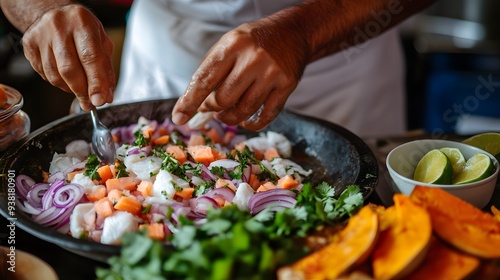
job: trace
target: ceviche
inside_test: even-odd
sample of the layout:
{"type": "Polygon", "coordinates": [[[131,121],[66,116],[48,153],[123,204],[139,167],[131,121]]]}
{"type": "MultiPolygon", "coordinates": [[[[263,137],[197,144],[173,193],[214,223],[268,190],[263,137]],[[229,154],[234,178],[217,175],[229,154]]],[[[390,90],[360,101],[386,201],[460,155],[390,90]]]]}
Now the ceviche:
{"type": "MultiPolygon", "coordinates": [[[[325,183],[314,186],[307,182],[308,176],[314,176],[311,170],[304,168],[292,160],[292,143],[282,134],[271,131],[263,132],[254,138],[238,133],[236,127],[228,126],[213,120],[195,129],[187,125],[177,126],[168,119],[162,122],[141,117],[138,122],[127,126],[114,128],[112,132],[117,149],[114,163],[102,163],[93,152],[90,143],[84,140],[76,140],[68,144],[64,153],[55,153],[48,170],[44,172],[44,182],[37,182],[25,175],[17,175],[18,208],[30,215],[36,222],[72,236],[106,244],[123,244],[123,257],[114,259],[114,271],[100,270],[101,277],[108,279],[119,279],[120,270],[131,272],[130,266],[152,262],[158,263],[161,253],[155,257],[150,252],[162,244],[170,244],[177,250],[168,250],[170,263],[177,260],[184,264],[181,269],[175,265],[170,269],[148,275],[165,277],[165,273],[178,277],[203,276],[206,268],[213,272],[213,262],[230,259],[230,263],[220,263],[222,271],[232,271],[238,254],[245,259],[250,258],[239,250],[249,251],[252,258],[269,254],[260,268],[262,272],[271,273],[281,262],[275,253],[294,247],[304,253],[304,248],[281,243],[302,237],[321,226],[335,223],[347,215],[355,213],[363,204],[363,198],[357,186],[350,186],[341,194],[336,194],[334,188],[325,183]],[[189,257],[189,266],[184,254],[199,254],[205,268],[198,270],[192,268],[202,264],[189,257]],[[268,238],[282,240],[274,245],[266,244],[268,238]],[[219,243],[215,237],[222,238],[224,244],[219,243]],[[205,254],[216,254],[209,257],[205,254]]],[[[141,267],[138,279],[146,279],[141,267]]],[[[228,277],[236,277],[233,272],[228,277]]]]}

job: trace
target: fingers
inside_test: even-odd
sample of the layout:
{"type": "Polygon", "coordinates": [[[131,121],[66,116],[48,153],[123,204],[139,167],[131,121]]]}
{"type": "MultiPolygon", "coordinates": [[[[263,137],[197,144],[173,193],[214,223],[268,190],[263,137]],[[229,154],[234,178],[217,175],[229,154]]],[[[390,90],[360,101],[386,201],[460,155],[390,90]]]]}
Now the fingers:
{"type": "Polygon", "coordinates": [[[105,32],[101,24],[93,14],[81,5],[68,5],[48,12],[30,27],[23,36],[23,44],[25,55],[35,70],[46,80],[65,91],[73,92],[80,102],[82,109],[90,110],[92,105],[99,106],[112,101],[114,88],[116,82],[114,72],[112,68],[112,58],[113,44],[105,32]]]}
{"type": "MultiPolygon", "coordinates": [[[[112,49],[112,45],[108,37],[100,38],[103,35],[84,32],[75,32],[74,42],[77,54],[86,79],[88,97],[94,106],[100,106],[112,99],[114,85],[114,73],[111,66],[111,58],[109,49],[112,49]],[[105,47],[102,45],[108,45],[105,47]]],[[[85,110],[89,110],[91,106],[87,107],[81,107],[85,110]]]]}
{"type": "MultiPolygon", "coordinates": [[[[234,57],[231,55],[227,55],[224,51],[214,48],[212,52],[210,52],[194,74],[183,96],[181,96],[174,107],[172,117],[173,122],[177,124],[185,124],[189,119],[193,117],[202,103],[217,87],[225,78],[230,72],[234,63],[234,57]]],[[[215,99],[208,106],[206,111],[212,110],[217,111],[225,105],[227,101],[225,98],[232,98],[231,96],[226,95],[219,97],[211,97],[215,99]]]]}
{"type": "Polygon", "coordinates": [[[271,93],[264,103],[254,115],[253,115],[247,120],[239,124],[244,128],[253,131],[257,131],[262,129],[269,125],[280,113],[284,108],[286,97],[290,94],[285,91],[280,91],[276,90],[271,93]]]}

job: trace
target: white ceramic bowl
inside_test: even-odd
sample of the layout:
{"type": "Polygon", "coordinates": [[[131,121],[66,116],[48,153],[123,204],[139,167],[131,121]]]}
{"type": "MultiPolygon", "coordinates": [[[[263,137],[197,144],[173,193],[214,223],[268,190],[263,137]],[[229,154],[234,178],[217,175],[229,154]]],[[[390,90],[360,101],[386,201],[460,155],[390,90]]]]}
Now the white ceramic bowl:
{"type": "Polygon", "coordinates": [[[424,140],[417,140],[403,144],[393,149],[387,156],[386,163],[389,173],[398,191],[409,196],[416,185],[441,188],[466,201],[474,205],[479,208],[485,207],[491,199],[495,187],[499,172],[499,162],[490,154],[481,149],[459,142],[444,140],[439,140],[428,139],[424,140]],[[495,167],[494,174],[483,180],[473,183],[457,185],[449,185],[427,184],[413,180],[413,174],[420,159],[431,149],[447,147],[458,148],[463,154],[466,159],[470,158],[477,153],[484,153],[491,157],[495,167]]]}

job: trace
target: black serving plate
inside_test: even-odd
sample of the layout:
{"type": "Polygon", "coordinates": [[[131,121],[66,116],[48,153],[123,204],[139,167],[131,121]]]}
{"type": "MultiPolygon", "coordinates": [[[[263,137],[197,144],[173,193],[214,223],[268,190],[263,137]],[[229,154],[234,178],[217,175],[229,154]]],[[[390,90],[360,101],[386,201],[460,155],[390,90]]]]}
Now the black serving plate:
{"type": "MultiPolygon", "coordinates": [[[[279,116],[267,129],[282,133],[293,143],[292,159],[304,167],[314,170],[310,179],[314,184],[325,181],[336,187],[338,195],[349,185],[354,184],[359,185],[365,199],[372,193],[377,184],[378,176],[378,165],[375,157],[367,145],[357,136],[345,129],[337,125],[317,119],[303,116],[291,112],[283,111],[279,116]]],[[[16,226],[41,239],[55,244],[75,253],[97,260],[106,261],[108,257],[119,253],[120,246],[99,244],[91,241],[77,239],[38,224],[20,210],[15,212],[15,216],[9,216],[8,201],[9,175],[27,174],[36,180],[41,181],[41,170],[47,170],[55,152],[61,153],[65,152],[65,147],[70,141],[78,139],[91,140],[92,128],[90,114],[84,113],[61,118],[33,132],[25,138],[7,149],[0,159],[0,173],[7,176],[1,176],[0,203],[0,214],[7,218],[16,218],[16,226]]],[[[101,121],[110,128],[136,123],[140,116],[161,121],[169,118],[176,99],[167,99],[111,106],[98,110],[101,121]]],[[[242,131],[251,137],[256,132],[242,131]]]]}

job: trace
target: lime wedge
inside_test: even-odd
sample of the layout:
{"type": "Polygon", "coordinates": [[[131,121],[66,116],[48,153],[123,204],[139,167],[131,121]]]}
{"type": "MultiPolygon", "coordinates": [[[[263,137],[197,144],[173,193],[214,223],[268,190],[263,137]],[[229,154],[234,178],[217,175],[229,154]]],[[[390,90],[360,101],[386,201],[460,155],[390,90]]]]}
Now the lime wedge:
{"type": "Polygon", "coordinates": [[[500,133],[488,132],[490,133],[485,133],[479,134],[463,140],[463,143],[474,146],[478,148],[482,149],[496,157],[498,159],[500,159],[500,133]]]}
{"type": "Polygon", "coordinates": [[[464,156],[459,149],[455,148],[445,147],[446,148],[441,148],[440,151],[444,153],[447,156],[451,163],[453,168],[453,177],[455,177],[461,172],[464,167],[466,163],[465,157],[464,156]]]}
{"type": "Polygon", "coordinates": [[[425,183],[442,184],[451,184],[453,176],[453,168],[451,163],[447,156],[437,148],[428,152],[419,162],[414,173],[414,180],[425,183]]]}
{"type": "Polygon", "coordinates": [[[494,173],[494,167],[493,162],[490,157],[482,153],[478,153],[473,156],[467,160],[466,164],[461,173],[458,174],[455,178],[453,184],[464,184],[476,182],[486,178],[494,173]]]}

